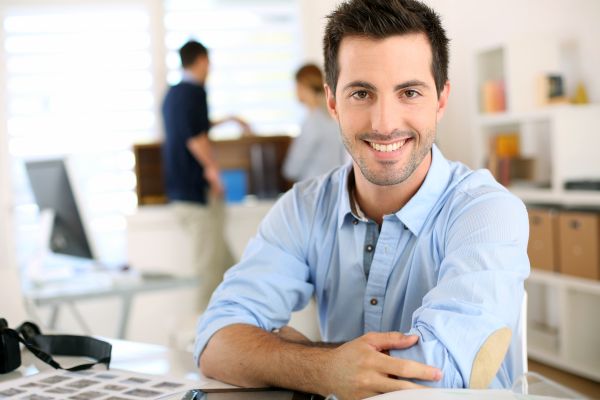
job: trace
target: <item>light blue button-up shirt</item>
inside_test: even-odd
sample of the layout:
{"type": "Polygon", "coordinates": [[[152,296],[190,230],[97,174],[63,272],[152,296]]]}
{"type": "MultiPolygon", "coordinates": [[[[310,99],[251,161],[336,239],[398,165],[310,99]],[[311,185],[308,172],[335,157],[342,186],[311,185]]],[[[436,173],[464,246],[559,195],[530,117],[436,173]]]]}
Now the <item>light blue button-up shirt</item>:
{"type": "Polygon", "coordinates": [[[218,330],[233,323],[253,324],[268,331],[288,324],[291,312],[304,308],[314,294],[317,300],[321,335],[325,341],[340,342],[352,340],[368,332],[400,331],[419,335],[420,341],[411,348],[391,351],[391,356],[414,360],[443,369],[443,379],[438,382],[422,382],[429,386],[468,387],[473,361],[482,344],[491,333],[502,327],[511,327],[513,338],[509,351],[491,387],[510,387],[514,379],[522,373],[519,320],[524,289],[523,283],[529,272],[529,263],[526,251],[528,238],[528,217],[523,203],[495,181],[487,170],[472,171],[462,164],[446,160],[435,145],[432,150],[432,163],[424,183],[410,201],[396,213],[385,216],[379,232],[368,227],[373,223],[353,214],[348,189],[348,177],[352,166],[341,167],[322,177],[297,184],[278,201],[260,225],[258,233],[249,243],[239,264],[228,271],[199,322],[195,352],[196,362],[210,337],[218,330]]]}

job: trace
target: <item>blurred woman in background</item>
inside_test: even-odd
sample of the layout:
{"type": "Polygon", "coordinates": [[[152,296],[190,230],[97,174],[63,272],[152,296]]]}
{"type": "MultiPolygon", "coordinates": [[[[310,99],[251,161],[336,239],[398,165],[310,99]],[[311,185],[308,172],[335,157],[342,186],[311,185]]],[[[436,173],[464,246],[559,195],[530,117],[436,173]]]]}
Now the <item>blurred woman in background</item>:
{"type": "Polygon", "coordinates": [[[288,151],[283,167],[283,174],[289,181],[299,181],[307,179],[323,174],[336,167],[341,165],[349,159],[341,140],[337,122],[330,117],[327,110],[324,89],[323,75],[319,67],[313,64],[305,64],[295,74],[297,95],[298,99],[308,110],[306,117],[302,124],[300,134],[293,141],[288,151]]]}

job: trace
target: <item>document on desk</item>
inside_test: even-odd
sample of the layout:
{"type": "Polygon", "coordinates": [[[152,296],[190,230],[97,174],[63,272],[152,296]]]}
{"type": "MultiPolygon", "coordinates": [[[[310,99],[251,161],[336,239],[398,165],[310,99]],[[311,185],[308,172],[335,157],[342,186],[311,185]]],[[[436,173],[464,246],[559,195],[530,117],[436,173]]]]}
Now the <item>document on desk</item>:
{"type": "Polygon", "coordinates": [[[550,400],[560,400],[559,398],[553,397],[534,395],[527,395],[517,394],[507,390],[481,390],[459,389],[415,389],[411,390],[405,390],[388,393],[368,398],[364,400],[459,400],[550,400]]]}
{"type": "Polygon", "coordinates": [[[148,375],[113,369],[109,370],[93,370],[70,372],[62,370],[55,370],[39,373],[35,375],[10,380],[0,383],[0,400],[59,400],[63,399],[76,400],[154,400],[192,389],[198,387],[198,382],[159,376],[148,375]]]}

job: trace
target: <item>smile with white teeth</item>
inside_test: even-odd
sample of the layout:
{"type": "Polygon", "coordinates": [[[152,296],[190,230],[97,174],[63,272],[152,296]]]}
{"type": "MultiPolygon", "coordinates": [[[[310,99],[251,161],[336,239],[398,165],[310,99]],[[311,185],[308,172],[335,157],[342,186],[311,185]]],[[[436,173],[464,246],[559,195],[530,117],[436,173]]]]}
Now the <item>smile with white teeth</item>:
{"type": "Polygon", "coordinates": [[[381,152],[392,152],[397,150],[403,146],[407,140],[408,139],[405,139],[394,143],[385,145],[386,144],[381,144],[370,142],[368,142],[371,147],[375,150],[381,152]]]}

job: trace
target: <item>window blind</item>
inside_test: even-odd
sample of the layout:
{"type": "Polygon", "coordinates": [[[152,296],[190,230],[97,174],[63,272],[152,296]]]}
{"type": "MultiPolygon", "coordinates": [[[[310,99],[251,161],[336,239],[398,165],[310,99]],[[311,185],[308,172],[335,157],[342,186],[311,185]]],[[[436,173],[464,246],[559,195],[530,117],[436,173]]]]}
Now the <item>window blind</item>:
{"type": "MultiPolygon", "coordinates": [[[[165,44],[167,51],[168,84],[176,84],[180,79],[181,73],[178,49],[189,39],[198,40],[208,48],[211,64],[207,84],[208,99],[212,119],[218,119],[232,114],[239,115],[250,123],[257,134],[265,135],[282,134],[297,134],[299,130],[300,109],[295,98],[294,73],[302,61],[301,56],[300,12],[297,0],[257,0],[253,1],[233,0],[165,0],[165,44]]],[[[210,132],[214,138],[228,138],[240,133],[236,125],[228,125],[210,132]]]]}
{"type": "Polygon", "coordinates": [[[157,135],[150,43],[150,16],[145,4],[86,2],[53,5],[37,3],[5,6],[2,11],[3,29],[3,56],[5,64],[7,135],[12,177],[15,226],[17,231],[17,257],[21,262],[35,250],[38,212],[24,169],[24,161],[28,160],[67,157],[74,168],[73,183],[81,196],[80,210],[86,218],[98,256],[105,261],[122,262],[125,258],[125,214],[133,211],[136,205],[134,163],[131,147],[134,142],[152,139],[157,135]]]}

